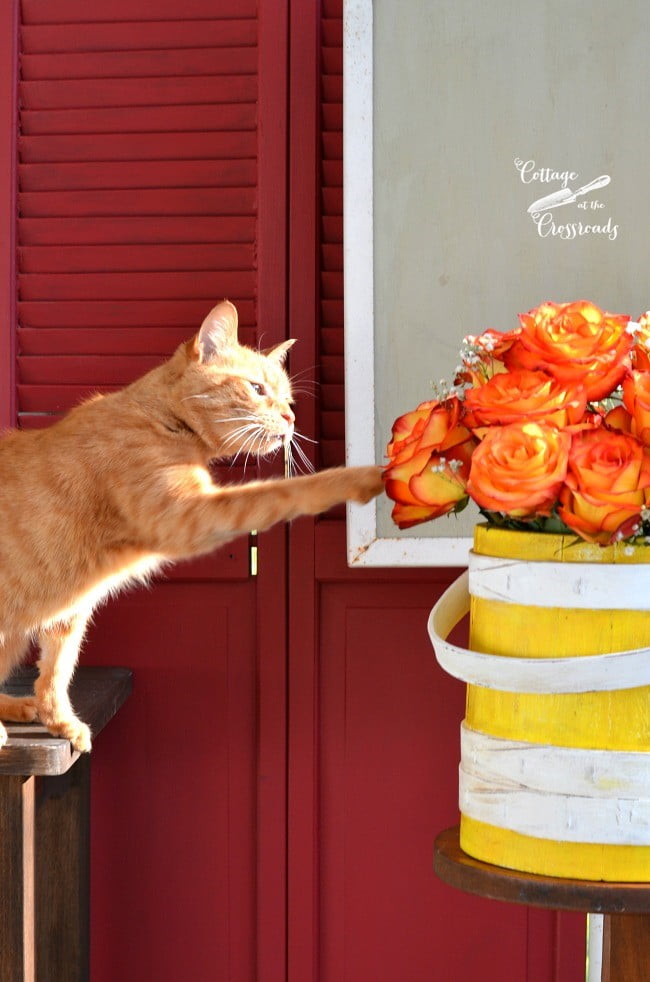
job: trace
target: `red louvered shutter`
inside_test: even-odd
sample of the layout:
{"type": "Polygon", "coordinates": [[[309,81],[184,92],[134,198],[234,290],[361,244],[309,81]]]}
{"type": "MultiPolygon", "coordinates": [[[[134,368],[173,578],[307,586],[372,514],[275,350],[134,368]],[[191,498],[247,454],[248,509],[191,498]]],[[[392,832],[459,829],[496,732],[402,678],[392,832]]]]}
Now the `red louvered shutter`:
{"type": "Polygon", "coordinates": [[[91,392],[121,386],[157,363],[196,328],[212,304],[227,295],[239,307],[242,339],[250,343],[255,339],[256,305],[258,29],[256,0],[185,0],[158,0],[23,0],[21,36],[18,257],[19,266],[18,415],[21,426],[41,426],[91,392]]]}
{"type": "Polygon", "coordinates": [[[321,51],[321,209],[320,307],[321,327],[320,333],[321,365],[321,454],[324,467],[344,463],[343,311],[343,155],[342,112],[343,90],[342,63],[342,0],[324,0],[322,12],[321,51]]]}

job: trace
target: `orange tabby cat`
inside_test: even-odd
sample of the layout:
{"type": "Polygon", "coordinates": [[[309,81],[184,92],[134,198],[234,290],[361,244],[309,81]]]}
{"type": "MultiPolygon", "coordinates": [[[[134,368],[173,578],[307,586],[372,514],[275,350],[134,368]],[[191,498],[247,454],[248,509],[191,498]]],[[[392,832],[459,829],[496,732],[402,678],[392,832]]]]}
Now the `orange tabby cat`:
{"type": "MultiPolygon", "coordinates": [[[[290,382],[282,366],[291,340],[263,354],[237,343],[237,310],[227,301],[213,308],[195,338],[180,346],[171,359],[119,392],[85,402],[49,429],[7,433],[0,441],[0,682],[21,659],[30,640],[36,637],[41,650],[34,699],[0,695],[0,720],[32,720],[37,716],[52,733],[66,737],[80,751],[90,750],[90,729],[74,715],[67,692],[89,616],[99,601],[129,582],[144,578],[166,562],[210,552],[238,535],[304,514],[316,514],[346,500],[366,502],[382,489],[379,467],[335,468],[311,475],[217,487],[207,468],[209,461],[246,452],[268,454],[290,441],[294,426],[290,382]]],[[[0,722],[0,748],[8,734],[0,722]]]]}

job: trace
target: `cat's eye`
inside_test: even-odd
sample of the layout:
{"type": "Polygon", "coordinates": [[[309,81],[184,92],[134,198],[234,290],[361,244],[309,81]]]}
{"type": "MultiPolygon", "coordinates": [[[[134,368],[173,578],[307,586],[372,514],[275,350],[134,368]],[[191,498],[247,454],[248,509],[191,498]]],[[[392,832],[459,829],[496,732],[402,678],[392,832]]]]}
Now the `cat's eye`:
{"type": "Polygon", "coordinates": [[[262,396],[266,395],[266,390],[264,385],[260,383],[251,380],[249,383],[254,392],[258,395],[262,396]]]}

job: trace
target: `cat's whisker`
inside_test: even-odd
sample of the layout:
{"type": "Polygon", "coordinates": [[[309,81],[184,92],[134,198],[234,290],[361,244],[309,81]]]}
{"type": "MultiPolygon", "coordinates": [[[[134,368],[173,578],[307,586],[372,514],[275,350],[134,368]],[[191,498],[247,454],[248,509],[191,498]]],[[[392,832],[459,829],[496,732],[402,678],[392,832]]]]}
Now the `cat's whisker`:
{"type": "Polygon", "coordinates": [[[314,472],[314,466],[295,439],[299,434],[294,433],[290,440],[285,441],[285,459],[287,463],[287,469],[289,473],[314,472]]]}
{"type": "Polygon", "coordinates": [[[235,423],[239,423],[241,424],[251,422],[241,417],[230,417],[232,418],[222,419],[217,418],[213,421],[220,424],[223,423],[227,423],[231,422],[235,423]]]}
{"type": "Polygon", "coordinates": [[[293,448],[297,456],[300,460],[302,462],[303,466],[307,472],[314,472],[315,469],[313,464],[304,452],[298,443],[294,443],[293,448]]]}
{"type": "Polygon", "coordinates": [[[257,429],[257,424],[250,422],[248,422],[232,430],[225,439],[225,443],[231,442],[235,440],[239,437],[254,429],[257,429]]]}
{"type": "MultiPolygon", "coordinates": [[[[252,441],[259,433],[263,429],[260,427],[258,427],[258,431],[255,433],[251,439],[251,444],[250,448],[247,453],[244,463],[244,473],[245,471],[250,457],[254,450],[252,441]]],[[[258,465],[259,467],[259,462],[260,454],[258,448],[257,452],[257,457],[258,465]]]]}
{"type": "MultiPolygon", "coordinates": [[[[306,375],[312,374],[315,370],[317,366],[313,365],[294,373],[289,377],[289,381],[292,383],[297,380],[302,379],[306,375]]],[[[313,384],[318,384],[314,382],[313,384]]]]}
{"type": "Polygon", "coordinates": [[[293,438],[296,440],[303,440],[316,445],[318,441],[307,436],[306,435],[294,430],[293,438]]]}
{"type": "Polygon", "coordinates": [[[246,457],[244,461],[243,468],[245,470],[251,454],[254,450],[254,444],[256,439],[263,435],[263,429],[259,423],[255,424],[248,424],[245,429],[249,431],[238,450],[233,459],[231,466],[233,466],[242,454],[246,451],[246,457]]]}

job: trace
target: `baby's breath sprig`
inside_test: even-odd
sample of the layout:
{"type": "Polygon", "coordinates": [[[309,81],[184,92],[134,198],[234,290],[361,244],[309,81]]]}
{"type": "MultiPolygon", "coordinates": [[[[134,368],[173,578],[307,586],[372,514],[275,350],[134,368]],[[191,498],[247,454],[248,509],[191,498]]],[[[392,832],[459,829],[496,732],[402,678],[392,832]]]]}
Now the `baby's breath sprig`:
{"type": "Polygon", "coordinates": [[[463,339],[460,351],[460,358],[461,364],[457,366],[456,373],[458,378],[463,378],[466,385],[472,378],[479,378],[487,382],[494,374],[494,367],[495,361],[493,354],[496,344],[496,339],[488,333],[479,336],[468,335],[463,339]]]}
{"type": "Polygon", "coordinates": [[[439,379],[438,382],[432,381],[431,384],[435,398],[440,402],[444,402],[451,398],[461,396],[464,388],[462,385],[450,383],[447,379],[439,379]]]}

